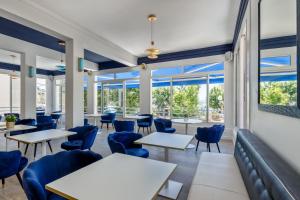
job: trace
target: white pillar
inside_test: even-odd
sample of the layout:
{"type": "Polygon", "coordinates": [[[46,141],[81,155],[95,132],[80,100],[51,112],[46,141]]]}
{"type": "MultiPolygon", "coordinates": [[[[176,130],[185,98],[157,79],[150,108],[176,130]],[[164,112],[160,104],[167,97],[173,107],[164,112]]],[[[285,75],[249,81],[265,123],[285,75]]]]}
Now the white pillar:
{"type": "Polygon", "coordinates": [[[66,129],[70,128],[83,125],[84,117],[84,106],[83,85],[83,78],[84,72],[78,72],[78,59],[79,57],[83,58],[84,54],[83,48],[80,46],[78,41],[68,40],[66,43],[66,79],[65,83],[66,87],[65,108],[66,118],[66,129]]]}
{"type": "Polygon", "coordinates": [[[140,113],[143,114],[148,114],[152,113],[152,91],[151,71],[151,70],[147,68],[145,69],[141,69],[140,72],[140,113]]]}
{"type": "Polygon", "coordinates": [[[29,77],[29,67],[36,67],[36,55],[33,55],[29,53],[24,53],[22,54],[21,55],[21,117],[22,119],[29,118],[35,119],[36,117],[36,75],[33,77],[29,77]]]}
{"type": "Polygon", "coordinates": [[[234,77],[233,62],[231,61],[225,61],[224,64],[224,122],[226,130],[225,131],[225,135],[232,138],[234,126],[234,86],[233,88],[234,82],[233,84],[234,77]]]}
{"type": "Polygon", "coordinates": [[[90,114],[96,114],[97,112],[97,84],[95,82],[95,76],[92,72],[92,74],[88,74],[88,79],[87,96],[87,112],[90,114]]]}

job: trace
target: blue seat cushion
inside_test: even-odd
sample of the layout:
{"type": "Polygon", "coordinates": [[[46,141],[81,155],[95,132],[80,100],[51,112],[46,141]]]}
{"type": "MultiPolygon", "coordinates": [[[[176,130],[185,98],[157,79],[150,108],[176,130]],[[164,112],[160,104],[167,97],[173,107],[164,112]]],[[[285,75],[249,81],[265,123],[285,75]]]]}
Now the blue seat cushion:
{"type": "Polygon", "coordinates": [[[68,200],[58,195],[54,194],[51,193],[48,197],[47,199],[50,200],[68,200]]]}
{"type": "Polygon", "coordinates": [[[126,149],[127,154],[130,155],[140,157],[147,158],[149,157],[149,153],[148,150],[141,148],[128,148],[130,149],[126,149]]]}
{"type": "Polygon", "coordinates": [[[61,148],[65,149],[66,150],[72,150],[81,149],[83,142],[82,140],[71,140],[73,141],[68,141],[61,144],[61,148]]]}
{"type": "Polygon", "coordinates": [[[165,132],[168,133],[172,133],[176,132],[176,129],[174,128],[165,128],[165,132]]]}
{"type": "Polygon", "coordinates": [[[21,157],[20,162],[20,163],[18,171],[22,171],[26,166],[28,163],[28,159],[25,157],[21,157]]]}
{"type": "Polygon", "coordinates": [[[141,127],[149,127],[150,125],[150,123],[148,122],[138,122],[138,126],[141,127]]]}

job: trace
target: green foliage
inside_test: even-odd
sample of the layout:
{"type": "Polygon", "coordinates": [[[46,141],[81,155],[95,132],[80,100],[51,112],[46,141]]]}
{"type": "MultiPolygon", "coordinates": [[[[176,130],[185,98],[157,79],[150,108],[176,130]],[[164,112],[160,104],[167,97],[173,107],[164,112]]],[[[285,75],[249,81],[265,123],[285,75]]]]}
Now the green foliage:
{"type": "Polygon", "coordinates": [[[139,107],[139,97],[140,93],[138,92],[140,92],[139,88],[127,88],[126,91],[126,108],[127,114],[134,114],[139,110],[137,110],[139,107]]]}
{"type": "Polygon", "coordinates": [[[221,88],[216,86],[212,88],[209,92],[209,107],[216,110],[223,110],[224,106],[224,90],[221,88]]]}
{"type": "Polygon", "coordinates": [[[87,110],[87,89],[84,89],[84,112],[88,111],[87,110]]]}
{"type": "Polygon", "coordinates": [[[170,106],[170,88],[168,87],[160,87],[158,88],[153,88],[152,97],[153,95],[153,105],[155,105],[158,111],[162,111],[163,109],[171,107],[170,106]]]}
{"type": "Polygon", "coordinates": [[[289,106],[296,105],[296,101],[297,87],[296,81],[284,81],[280,82],[261,82],[260,85],[260,102],[261,104],[280,105],[284,105],[289,106]]]}
{"type": "Polygon", "coordinates": [[[5,121],[8,122],[16,122],[16,118],[17,119],[15,115],[8,115],[5,117],[5,121]]]}

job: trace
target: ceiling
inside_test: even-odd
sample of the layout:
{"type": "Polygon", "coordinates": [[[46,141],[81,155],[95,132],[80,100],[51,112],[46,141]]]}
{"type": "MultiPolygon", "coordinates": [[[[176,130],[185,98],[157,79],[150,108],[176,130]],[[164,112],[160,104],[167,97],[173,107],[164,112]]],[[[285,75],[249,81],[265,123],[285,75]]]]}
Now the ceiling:
{"type": "Polygon", "coordinates": [[[34,3],[45,8],[51,12],[109,40],[119,46],[137,56],[144,56],[145,50],[149,46],[150,34],[150,27],[146,16],[153,13],[158,16],[158,20],[154,23],[154,39],[158,48],[164,53],[174,52],[200,48],[222,44],[231,43],[233,38],[234,31],[240,3],[240,0],[148,0],[87,0],[83,1],[65,0],[28,0],[34,3]]]}

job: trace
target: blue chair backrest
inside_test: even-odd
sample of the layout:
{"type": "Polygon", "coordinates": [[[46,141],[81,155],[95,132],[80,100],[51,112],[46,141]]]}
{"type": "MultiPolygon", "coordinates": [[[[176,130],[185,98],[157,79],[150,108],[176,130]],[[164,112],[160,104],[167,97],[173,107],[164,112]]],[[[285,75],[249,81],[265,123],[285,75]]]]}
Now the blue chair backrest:
{"type": "Polygon", "coordinates": [[[8,177],[13,175],[17,173],[19,168],[21,157],[21,152],[18,150],[14,150],[16,151],[6,152],[0,152],[0,179],[8,177]]]}
{"type": "Polygon", "coordinates": [[[89,151],[73,150],[75,151],[64,151],[53,155],[49,155],[42,158],[37,161],[31,163],[28,167],[24,172],[23,177],[23,184],[26,195],[29,200],[47,200],[48,195],[52,193],[45,190],[45,185],[66,175],[71,173],[92,163],[102,159],[102,156],[93,152],[89,151]]]}
{"type": "Polygon", "coordinates": [[[54,120],[53,120],[51,116],[37,116],[37,130],[42,131],[40,130],[56,129],[57,125],[54,120]]]}
{"type": "Polygon", "coordinates": [[[134,121],[123,121],[115,120],[114,123],[114,125],[116,132],[124,132],[124,131],[128,132],[132,132],[134,131],[135,123],[134,121]]]}
{"type": "Polygon", "coordinates": [[[166,128],[171,128],[172,126],[172,121],[167,119],[157,118],[155,119],[154,120],[155,126],[158,132],[164,132],[166,128]]]}
{"type": "Polygon", "coordinates": [[[215,125],[211,127],[201,127],[197,128],[197,133],[196,138],[202,141],[202,142],[213,143],[218,143],[220,140],[224,131],[225,127],[224,125],[215,125]]]}
{"type": "Polygon", "coordinates": [[[129,132],[125,132],[119,133],[121,132],[117,132],[115,133],[109,134],[108,139],[108,143],[113,154],[114,153],[122,153],[126,154],[126,149],[131,147],[130,146],[133,144],[134,141],[139,139],[142,138],[142,135],[140,134],[129,132]]]}
{"type": "Polygon", "coordinates": [[[76,132],[77,134],[69,136],[68,139],[69,141],[76,140],[82,140],[83,142],[82,146],[82,150],[86,149],[90,149],[92,146],[94,142],[98,131],[98,127],[96,126],[88,125],[86,126],[81,126],[69,129],[69,131],[76,132]]]}
{"type": "Polygon", "coordinates": [[[109,115],[110,120],[113,120],[111,121],[115,120],[116,114],[117,113],[107,113],[108,117],[109,115]]]}
{"type": "Polygon", "coordinates": [[[150,126],[152,126],[153,120],[153,115],[151,114],[141,114],[138,116],[145,116],[149,118],[147,118],[136,120],[139,122],[148,122],[150,126]]]}
{"type": "Polygon", "coordinates": [[[60,118],[61,116],[61,114],[59,113],[52,113],[51,116],[51,118],[56,120],[60,118]]]}
{"type": "Polygon", "coordinates": [[[50,116],[37,116],[37,124],[50,123],[54,122],[53,121],[52,117],[50,116]]]}
{"type": "Polygon", "coordinates": [[[89,125],[88,120],[87,118],[84,118],[84,126],[89,125]]]}
{"type": "MultiPolygon", "coordinates": [[[[15,124],[18,125],[36,126],[37,124],[36,125],[36,120],[34,119],[23,119],[21,120],[17,120],[15,124]]],[[[21,134],[33,132],[38,130],[36,129],[29,129],[31,130],[15,131],[11,131],[10,134],[12,136],[21,134]]]]}

